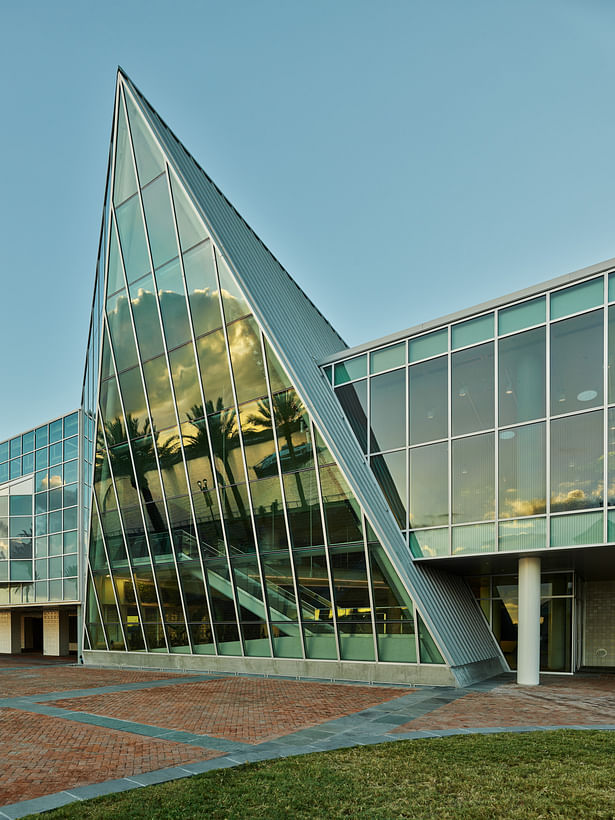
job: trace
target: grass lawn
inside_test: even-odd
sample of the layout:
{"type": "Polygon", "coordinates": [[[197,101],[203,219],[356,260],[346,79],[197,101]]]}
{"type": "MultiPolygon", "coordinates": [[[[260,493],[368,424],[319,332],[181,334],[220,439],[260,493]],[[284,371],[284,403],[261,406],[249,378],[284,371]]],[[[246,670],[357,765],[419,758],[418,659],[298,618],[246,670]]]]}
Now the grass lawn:
{"type": "Polygon", "coordinates": [[[615,818],[615,732],[561,730],[523,734],[474,735],[400,742],[314,754],[246,765],[77,804],[45,814],[45,819],[76,818],[141,818],[165,820],[187,820],[191,818],[263,818],[267,820],[313,818],[332,820],[339,818],[490,818],[615,818]]]}

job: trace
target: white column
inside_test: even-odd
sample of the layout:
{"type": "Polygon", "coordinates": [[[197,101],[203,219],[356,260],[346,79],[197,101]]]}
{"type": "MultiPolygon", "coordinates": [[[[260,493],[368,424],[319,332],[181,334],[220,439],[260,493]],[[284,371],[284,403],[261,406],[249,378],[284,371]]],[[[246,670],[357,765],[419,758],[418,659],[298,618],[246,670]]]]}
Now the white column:
{"type": "Polygon", "coordinates": [[[518,640],[517,683],[521,685],[539,685],[540,644],[540,603],[541,581],[541,557],[529,556],[519,558],[518,587],[519,598],[518,603],[518,640]]]}
{"type": "Polygon", "coordinates": [[[0,653],[5,654],[16,654],[21,652],[21,614],[8,610],[4,610],[0,612],[0,653]]]}
{"type": "Polygon", "coordinates": [[[62,656],[67,655],[69,651],[68,633],[68,614],[63,610],[45,610],[43,614],[43,654],[53,656],[62,656]]]}

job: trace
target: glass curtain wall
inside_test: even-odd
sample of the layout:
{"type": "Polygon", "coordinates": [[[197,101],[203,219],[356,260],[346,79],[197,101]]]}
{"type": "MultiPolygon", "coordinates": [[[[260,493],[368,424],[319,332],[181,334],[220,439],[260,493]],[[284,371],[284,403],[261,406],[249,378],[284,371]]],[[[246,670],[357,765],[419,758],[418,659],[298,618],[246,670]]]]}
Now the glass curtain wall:
{"type": "MultiPolygon", "coordinates": [[[[87,594],[87,628],[91,649],[316,659],[440,663],[444,662],[365,519],[361,509],[270,343],[264,336],[229,267],[161,151],[129,90],[118,98],[107,221],[104,267],[106,284],[100,336],[101,348],[87,594]]],[[[366,398],[357,388],[347,400],[367,412],[366,398]]],[[[382,435],[390,423],[381,404],[382,435]]],[[[400,390],[392,378],[387,390],[400,390]]]]}
{"type": "Polygon", "coordinates": [[[414,557],[434,557],[481,552],[510,551],[605,543],[615,537],[615,509],[604,512],[606,506],[615,507],[615,406],[615,305],[603,306],[615,301],[615,274],[605,274],[361,355],[325,368],[400,528],[405,531],[414,557]]]}
{"type": "Polygon", "coordinates": [[[78,588],[79,564],[79,464],[80,456],[79,433],[79,412],[74,412],[0,444],[0,458],[6,457],[5,464],[19,463],[19,477],[0,483],[0,604],[10,604],[73,601],[81,599],[78,588]]]}

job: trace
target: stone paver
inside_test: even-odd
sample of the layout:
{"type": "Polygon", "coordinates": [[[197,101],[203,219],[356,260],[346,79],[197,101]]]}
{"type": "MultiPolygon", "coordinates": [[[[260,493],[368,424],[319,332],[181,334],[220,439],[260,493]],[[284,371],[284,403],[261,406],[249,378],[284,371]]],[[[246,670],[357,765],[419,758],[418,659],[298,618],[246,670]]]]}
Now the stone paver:
{"type": "Polygon", "coordinates": [[[615,675],[545,676],[540,687],[517,687],[511,674],[463,689],[448,687],[406,688],[200,674],[104,669],[71,665],[10,667],[4,659],[0,660],[0,820],[8,820],[100,794],[112,793],[248,762],[403,739],[433,738],[453,734],[535,731],[554,726],[595,726],[615,731],[615,675]]]}
{"type": "Polygon", "coordinates": [[[154,739],[81,724],[68,720],[8,708],[0,709],[0,805],[30,799],[79,786],[100,783],[113,778],[134,776],[154,770],[214,758],[222,753],[215,751],[159,739],[154,739]]]}
{"type": "Polygon", "coordinates": [[[82,666],[39,666],[35,668],[12,669],[3,671],[0,667],[0,698],[28,696],[53,691],[53,692],[113,685],[121,685],[129,683],[139,683],[156,680],[173,680],[178,674],[160,672],[102,669],[93,669],[82,666]]]}
{"type": "Polygon", "coordinates": [[[497,687],[488,692],[473,692],[440,707],[399,727],[395,732],[491,727],[597,725],[615,724],[615,678],[610,676],[591,678],[544,678],[540,687],[525,687],[509,684],[497,687]]]}
{"type": "Polygon", "coordinates": [[[185,683],[135,691],[104,694],[54,701],[60,708],[134,721],[165,728],[215,736],[246,743],[257,743],[352,714],[403,696],[414,690],[385,687],[351,686],[273,679],[253,679],[233,677],[195,683],[185,683]]]}

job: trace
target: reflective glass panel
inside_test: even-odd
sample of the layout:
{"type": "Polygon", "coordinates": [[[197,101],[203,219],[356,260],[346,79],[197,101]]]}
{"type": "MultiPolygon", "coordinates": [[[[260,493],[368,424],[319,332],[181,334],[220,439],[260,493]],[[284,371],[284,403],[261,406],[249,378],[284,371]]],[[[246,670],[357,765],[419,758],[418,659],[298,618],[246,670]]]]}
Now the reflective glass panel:
{"type": "Polygon", "coordinates": [[[602,411],[554,420],[551,424],[551,508],[552,512],[603,506],[603,442],[602,411]]]}
{"type": "Polygon", "coordinates": [[[544,513],[546,509],[546,466],[545,427],[544,422],[499,432],[499,518],[509,518],[544,513]]]}
{"type": "Polygon", "coordinates": [[[551,318],[556,319],[603,304],[604,294],[603,276],[595,279],[551,293],[551,318]]]}
{"type": "Polygon", "coordinates": [[[183,259],[185,274],[195,336],[199,336],[222,326],[222,319],[220,309],[219,293],[211,243],[207,241],[202,243],[183,255],[183,259]]]}
{"type": "Polygon", "coordinates": [[[258,543],[261,551],[287,550],[288,544],[284,514],[284,508],[279,477],[275,477],[251,482],[250,485],[258,543]]]}
{"type": "Polygon", "coordinates": [[[126,92],[125,97],[127,109],[140,183],[143,186],[160,174],[164,169],[164,161],[160,151],[132,100],[130,94],[126,92]]]}
{"type": "Polygon", "coordinates": [[[375,451],[388,450],[406,446],[406,372],[405,368],[378,375],[371,378],[370,387],[371,431],[374,441],[369,447],[375,451]]]}
{"type": "Polygon", "coordinates": [[[496,550],[496,533],[495,524],[474,524],[469,526],[453,527],[452,532],[452,554],[491,552],[496,550]]]}
{"type": "Polygon", "coordinates": [[[602,311],[596,311],[591,313],[582,315],[551,325],[551,413],[555,415],[588,408],[603,403],[603,318],[602,311]]]}
{"type": "Polygon", "coordinates": [[[334,544],[342,544],[361,541],[363,537],[362,531],[360,507],[337,466],[320,467],[320,474],[323,500],[329,543],[334,544]]]}
{"type": "Polygon", "coordinates": [[[196,213],[193,207],[189,202],[180,184],[174,174],[170,173],[171,185],[180,240],[182,251],[192,247],[204,239],[208,237],[207,233],[196,213]]]}
{"type": "Polygon", "coordinates": [[[278,472],[277,458],[273,436],[271,410],[269,401],[266,397],[256,402],[249,402],[240,407],[240,424],[242,433],[249,480],[275,475],[277,478],[278,472]]]}
{"type": "Polygon", "coordinates": [[[252,399],[267,395],[267,388],[262,351],[258,327],[253,317],[249,317],[243,320],[236,322],[228,326],[228,338],[238,404],[252,399]]]}
{"type": "Polygon", "coordinates": [[[499,334],[505,334],[510,333],[545,322],[546,316],[546,300],[544,296],[539,297],[507,308],[501,309],[498,316],[498,330],[499,334]]]}
{"type": "Polygon", "coordinates": [[[448,329],[443,329],[426,335],[417,337],[409,340],[409,362],[415,362],[425,358],[446,353],[448,349],[448,329]]]}
{"type": "Polygon", "coordinates": [[[452,374],[452,435],[458,435],[482,429],[487,429],[494,426],[494,367],[493,342],[454,353],[451,360],[452,374]]]}
{"type": "Polygon", "coordinates": [[[199,364],[208,413],[213,413],[234,404],[226,350],[226,345],[223,331],[219,330],[197,339],[196,341],[199,364]]]}
{"type": "Polygon", "coordinates": [[[134,196],[116,210],[116,217],[126,276],[129,284],[140,278],[150,270],[150,265],[143,221],[140,204],[138,196],[134,196]]]}
{"type": "Polygon", "coordinates": [[[493,337],[494,333],[494,314],[487,314],[452,326],[451,330],[452,336],[452,348],[454,349],[481,342],[493,337]]]}
{"type": "Polygon", "coordinates": [[[116,364],[118,371],[137,366],[138,361],[135,344],[128,299],[123,290],[107,300],[107,316],[116,364]]]}
{"type": "Polygon", "coordinates": [[[415,444],[445,438],[448,431],[448,361],[447,357],[440,357],[410,367],[408,372],[409,382],[409,432],[410,444],[415,444]]]}
{"type": "Polygon", "coordinates": [[[452,477],[453,481],[452,498],[452,509],[453,523],[457,523],[493,519],[495,515],[495,478],[494,437],[492,433],[457,440],[452,443],[452,477]]]}
{"type": "Polygon", "coordinates": [[[334,384],[339,385],[351,380],[367,376],[367,356],[364,354],[359,356],[349,359],[344,362],[334,365],[334,384]]]}
{"type": "Polygon", "coordinates": [[[175,227],[169,194],[166,175],[161,175],[143,189],[143,203],[148,234],[154,267],[157,268],[178,255],[178,248],[175,233],[175,227]]]}
{"type": "Polygon", "coordinates": [[[546,544],[546,518],[532,518],[506,521],[499,524],[499,551],[518,551],[545,548],[546,544]]]}
{"type": "Polygon", "coordinates": [[[545,328],[538,328],[519,334],[499,340],[499,422],[501,426],[527,421],[545,416],[546,377],[545,366],[545,328]]]}
{"type": "Polygon", "coordinates": [[[406,529],[406,449],[370,458],[371,466],[392,511],[401,529],[406,529]]]}
{"type": "Polygon", "coordinates": [[[151,275],[146,276],[130,287],[131,305],[142,361],[149,359],[161,354],[163,350],[163,344],[153,279],[151,275]]]}
{"type": "Polygon", "coordinates": [[[448,525],[448,444],[444,442],[424,447],[412,448],[409,452],[409,506],[410,524],[412,528],[429,526],[448,525]]]}
{"type": "Polygon", "coordinates": [[[223,302],[225,321],[228,323],[251,313],[248,303],[236,282],[230,270],[226,261],[215,248],[215,254],[223,302]]]}
{"type": "Polygon", "coordinates": [[[594,544],[602,544],[604,539],[603,530],[603,512],[593,512],[551,517],[551,547],[594,544]]]}
{"type": "Polygon", "coordinates": [[[424,557],[428,558],[446,555],[450,555],[449,536],[449,528],[441,528],[439,529],[415,530],[410,533],[410,549],[413,556],[417,558],[424,557]]]}
{"type": "Polygon", "coordinates": [[[288,474],[283,476],[290,532],[293,546],[297,548],[315,546],[321,546],[324,541],[316,475],[314,469],[288,474]]]}
{"type": "Polygon", "coordinates": [[[176,424],[174,407],[172,399],[168,372],[165,358],[162,356],[144,363],[143,370],[146,384],[153,424],[156,430],[161,430],[176,424]]]}
{"type": "Polygon", "coordinates": [[[168,348],[171,349],[180,345],[191,339],[191,333],[181,267],[177,258],[156,271],[156,278],[162,318],[168,348]]]}
{"type": "Polygon", "coordinates": [[[336,395],[347,417],[351,427],[356,437],[363,452],[367,452],[367,380],[363,380],[338,387],[335,390],[336,395]]]}
{"type": "Polygon", "coordinates": [[[116,137],[116,145],[113,198],[116,206],[136,192],[137,186],[125,114],[121,97],[118,106],[118,115],[116,137]]]}
{"type": "Polygon", "coordinates": [[[203,415],[202,401],[197,372],[194,350],[191,342],[170,352],[169,357],[171,372],[180,422],[190,418],[203,415]]]}
{"type": "Polygon", "coordinates": [[[399,367],[405,365],[406,361],[406,344],[403,342],[396,345],[390,346],[370,353],[370,374],[373,374],[399,367]]]}

